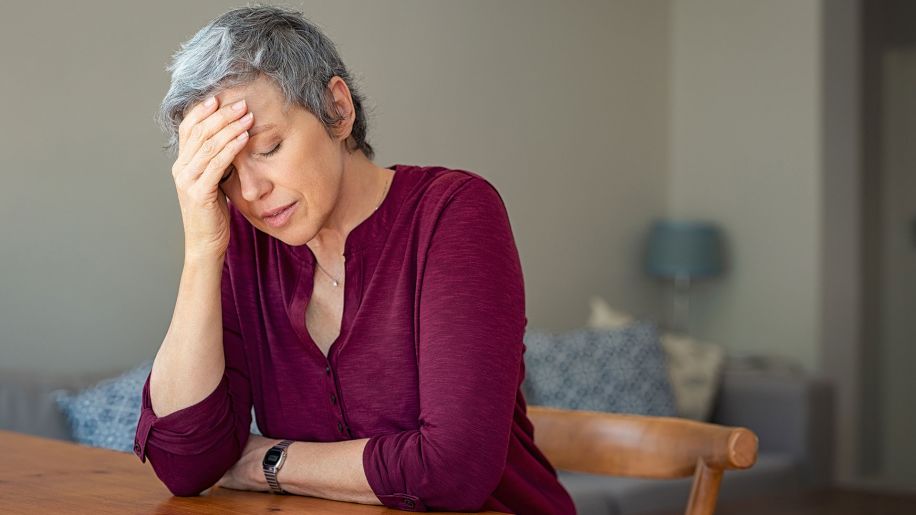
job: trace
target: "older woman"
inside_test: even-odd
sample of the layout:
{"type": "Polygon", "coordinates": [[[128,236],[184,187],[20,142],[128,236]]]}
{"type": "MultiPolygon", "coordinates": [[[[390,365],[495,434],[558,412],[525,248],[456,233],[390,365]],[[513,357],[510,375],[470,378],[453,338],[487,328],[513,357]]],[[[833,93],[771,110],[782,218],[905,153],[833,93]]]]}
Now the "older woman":
{"type": "Polygon", "coordinates": [[[522,271],[505,207],[496,188],[476,173],[431,166],[394,165],[384,168],[373,164],[364,103],[332,42],[298,13],[274,7],[249,7],[229,11],[202,28],[173,56],[171,85],[159,113],[177,157],[172,168],[185,232],[185,260],[173,317],[144,389],[135,450],[175,495],[194,495],[211,486],[305,495],[412,510],[492,510],[526,514],[575,512],[551,465],[535,445],[522,393],[525,316],[522,271]],[[252,407],[262,435],[250,435],[252,407]]]}

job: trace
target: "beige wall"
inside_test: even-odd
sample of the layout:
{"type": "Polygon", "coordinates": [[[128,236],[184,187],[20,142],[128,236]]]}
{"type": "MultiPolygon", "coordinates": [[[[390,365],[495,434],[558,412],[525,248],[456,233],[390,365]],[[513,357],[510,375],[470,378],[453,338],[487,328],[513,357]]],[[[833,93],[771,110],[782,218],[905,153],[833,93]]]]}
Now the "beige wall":
{"type": "MultiPolygon", "coordinates": [[[[600,293],[620,308],[650,316],[660,313],[660,290],[639,272],[642,236],[651,218],[665,211],[668,164],[669,2],[536,2],[520,1],[307,2],[304,11],[336,41],[345,60],[360,78],[376,114],[369,127],[379,163],[440,164],[477,171],[496,183],[508,207],[526,275],[529,325],[545,327],[573,327],[586,321],[588,295],[600,293]]],[[[172,52],[207,20],[239,2],[150,2],[130,4],[93,1],[49,6],[23,2],[7,6],[0,20],[0,95],[5,101],[0,137],[0,215],[0,364],[31,369],[83,371],[122,368],[154,355],[170,321],[182,259],[182,233],[174,187],[152,116],[169,83],[163,68],[172,52]]]]}
{"type": "Polygon", "coordinates": [[[862,346],[861,229],[860,10],[858,0],[776,0],[765,2],[750,0],[677,0],[672,9],[672,90],[670,208],[674,216],[711,219],[722,224],[727,235],[729,268],[723,278],[698,285],[693,294],[693,326],[696,336],[725,345],[731,355],[775,354],[831,379],[834,387],[835,431],[835,479],[844,482],[856,481],[861,417],[862,346]]]}
{"type": "Polygon", "coordinates": [[[818,365],[820,326],[821,116],[822,85],[820,72],[821,32],[820,1],[685,0],[672,3],[672,83],[670,208],[673,216],[710,219],[721,223],[727,236],[728,270],[722,278],[695,287],[692,298],[692,325],[696,336],[725,345],[732,354],[773,353],[795,360],[811,370],[818,365]]]}

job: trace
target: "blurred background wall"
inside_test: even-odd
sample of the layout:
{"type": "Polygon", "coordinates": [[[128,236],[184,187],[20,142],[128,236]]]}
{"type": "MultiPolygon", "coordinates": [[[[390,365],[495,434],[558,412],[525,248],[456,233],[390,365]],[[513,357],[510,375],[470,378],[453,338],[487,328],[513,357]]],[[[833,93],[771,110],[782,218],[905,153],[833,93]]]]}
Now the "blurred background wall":
{"type": "MultiPolygon", "coordinates": [[[[530,324],[546,327],[579,326],[587,316],[587,294],[600,293],[622,309],[653,316],[661,309],[660,287],[640,273],[641,239],[651,218],[665,212],[668,169],[669,1],[642,2],[427,2],[289,2],[326,31],[358,78],[371,104],[370,139],[377,150],[377,164],[436,164],[475,171],[490,179],[504,196],[524,265],[530,324]]],[[[72,3],[24,2],[9,6],[0,20],[0,96],[7,101],[1,135],[0,235],[0,324],[3,365],[26,368],[88,370],[125,367],[155,354],[170,322],[182,263],[183,233],[169,160],[159,147],[165,143],[152,118],[170,82],[164,67],[178,46],[217,14],[241,4],[234,2],[88,2],[72,3]]]]}
{"type": "Polygon", "coordinates": [[[821,186],[820,104],[823,93],[821,69],[821,5],[817,2],[707,0],[672,2],[672,91],[669,204],[673,216],[720,220],[728,237],[728,279],[700,286],[695,293],[692,323],[712,341],[729,341],[730,350],[738,352],[765,349],[795,358],[813,369],[818,360],[819,216],[821,186]]]}

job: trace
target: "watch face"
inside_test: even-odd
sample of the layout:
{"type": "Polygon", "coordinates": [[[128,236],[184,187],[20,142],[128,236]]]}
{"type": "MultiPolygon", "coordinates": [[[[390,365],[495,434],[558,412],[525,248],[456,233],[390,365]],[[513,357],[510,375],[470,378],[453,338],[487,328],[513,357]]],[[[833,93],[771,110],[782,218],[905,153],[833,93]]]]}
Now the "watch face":
{"type": "Polygon", "coordinates": [[[265,466],[272,467],[276,465],[280,461],[282,454],[282,450],[278,449],[270,449],[266,454],[263,463],[265,466]]]}

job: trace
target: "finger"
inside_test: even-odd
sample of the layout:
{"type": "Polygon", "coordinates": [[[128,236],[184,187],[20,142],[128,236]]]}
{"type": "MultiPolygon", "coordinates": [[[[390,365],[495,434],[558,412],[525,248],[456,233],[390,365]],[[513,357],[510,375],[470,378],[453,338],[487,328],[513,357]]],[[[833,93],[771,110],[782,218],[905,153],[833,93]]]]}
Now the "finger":
{"type": "Polygon", "coordinates": [[[247,143],[248,139],[248,131],[243,132],[228,142],[216,156],[211,159],[197,181],[198,186],[208,191],[217,188],[233,159],[247,143]]]}
{"type": "MultiPolygon", "coordinates": [[[[253,122],[253,114],[249,113],[225,127],[221,131],[202,144],[197,153],[186,166],[184,171],[180,173],[182,180],[189,181],[197,180],[204,172],[214,157],[220,154],[227,144],[231,143],[240,135],[245,133],[247,138],[247,129],[250,128],[253,122]]],[[[240,148],[233,151],[233,157],[240,149],[240,148]]]]}
{"type": "Polygon", "coordinates": [[[200,103],[195,104],[185,116],[179,125],[178,130],[180,143],[186,140],[191,127],[198,123],[212,113],[218,106],[218,102],[215,96],[211,96],[200,103]]]}
{"type": "Polygon", "coordinates": [[[224,106],[212,113],[202,120],[189,128],[188,136],[184,143],[184,148],[179,152],[184,158],[182,161],[186,163],[191,161],[192,157],[196,155],[201,146],[215,134],[232,122],[244,115],[247,109],[246,101],[242,100],[233,104],[224,106]]]}

